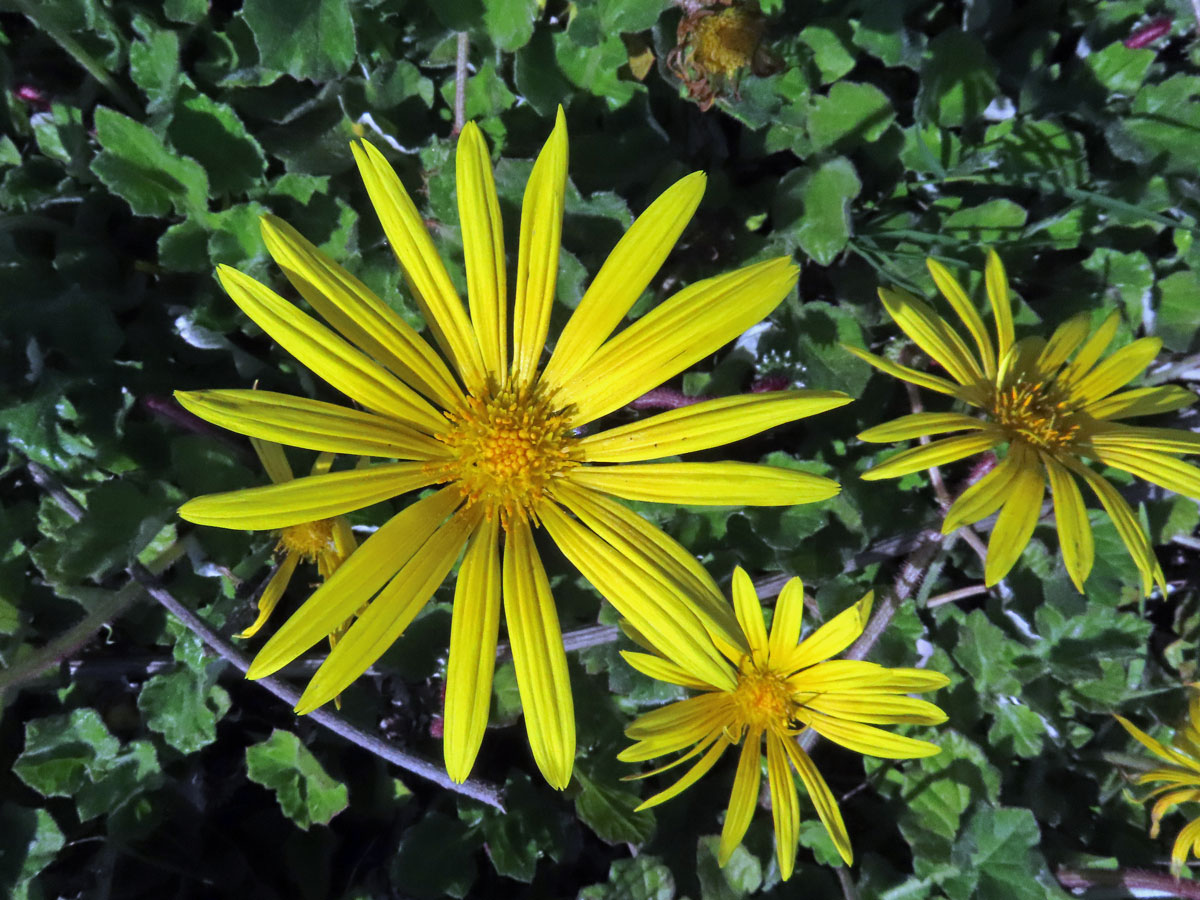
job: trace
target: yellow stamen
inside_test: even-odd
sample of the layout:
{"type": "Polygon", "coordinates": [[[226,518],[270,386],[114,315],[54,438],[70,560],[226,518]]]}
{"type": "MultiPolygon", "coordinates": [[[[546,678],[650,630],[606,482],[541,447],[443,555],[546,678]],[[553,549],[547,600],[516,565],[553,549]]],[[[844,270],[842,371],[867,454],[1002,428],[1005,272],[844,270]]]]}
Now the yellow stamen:
{"type": "Polygon", "coordinates": [[[538,509],[551,480],[578,463],[573,457],[575,440],[565,411],[555,409],[536,388],[506,386],[481,396],[469,396],[465,405],[456,411],[445,413],[451,428],[436,437],[454,452],[453,460],[430,464],[439,481],[455,483],[469,504],[483,504],[488,519],[498,515],[505,528],[513,518],[536,521],[538,509]]]}
{"type": "Polygon", "coordinates": [[[733,694],[743,725],[755,730],[762,730],[781,735],[795,734],[796,730],[793,726],[796,706],[785,679],[768,667],[763,669],[758,668],[750,656],[744,656],[739,667],[738,684],[733,694]]]}
{"type": "Polygon", "coordinates": [[[1070,444],[1076,439],[1080,426],[1076,412],[1057,387],[1039,382],[1019,381],[1007,387],[997,389],[992,402],[991,415],[996,422],[1011,432],[1013,436],[1043,450],[1058,450],[1070,444]]]}
{"type": "Polygon", "coordinates": [[[317,560],[320,555],[335,550],[335,544],[333,534],[333,519],[324,519],[290,526],[281,530],[278,544],[278,548],[288,553],[296,553],[306,562],[317,560]]]}
{"type": "Polygon", "coordinates": [[[742,67],[750,65],[763,36],[764,28],[762,17],[742,7],[734,6],[717,13],[705,15],[697,21],[694,27],[692,61],[706,72],[717,72],[729,76],[742,67]]]}

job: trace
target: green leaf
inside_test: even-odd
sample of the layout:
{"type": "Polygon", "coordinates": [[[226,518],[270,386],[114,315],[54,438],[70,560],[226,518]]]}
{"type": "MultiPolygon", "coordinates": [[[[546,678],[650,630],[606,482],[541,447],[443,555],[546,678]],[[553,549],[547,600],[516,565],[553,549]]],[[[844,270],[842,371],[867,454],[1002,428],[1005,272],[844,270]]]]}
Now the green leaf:
{"type": "Polygon", "coordinates": [[[1044,863],[1033,849],[1040,841],[1040,829],[1030,809],[1001,807],[993,809],[982,809],[973,816],[953,849],[951,858],[961,874],[961,878],[945,882],[944,890],[954,900],[1041,900],[1049,895],[1047,889],[1038,883],[1039,875],[1050,878],[1044,863]]]}
{"type": "Polygon", "coordinates": [[[1005,697],[999,697],[995,708],[993,725],[988,733],[989,742],[1006,754],[1010,753],[1023,758],[1033,758],[1041,753],[1043,745],[1043,737],[1047,734],[1046,724],[1038,713],[1017,699],[1005,697]]]}
{"type": "Polygon", "coordinates": [[[170,139],[179,152],[199,162],[206,170],[211,188],[215,195],[224,196],[245,192],[256,186],[265,172],[266,161],[262,148],[250,134],[234,110],[185,85],[168,131],[170,139]]]}
{"type": "Polygon", "coordinates": [[[701,888],[701,900],[739,900],[760,889],[763,878],[762,866],[759,860],[741,845],[736,848],[725,866],[721,867],[718,863],[719,838],[715,836],[700,837],[697,847],[697,873],[701,888]]]}
{"type": "Polygon", "coordinates": [[[108,764],[120,750],[120,743],[110,732],[95,709],[81,708],[67,714],[38,719],[25,723],[25,747],[13,765],[13,771],[23,782],[43,796],[73,797],[86,783],[100,779],[108,764]]]}
{"type": "Polygon", "coordinates": [[[979,694],[1015,694],[1020,692],[1020,683],[1013,673],[1013,663],[1025,650],[1024,646],[1009,639],[1001,629],[991,623],[983,611],[976,609],[969,614],[958,630],[959,634],[957,643],[951,651],[954,658],[971,677],[974,690],[979,694]]]}
{"type": "Polygon", "coordinates": [[[1194,271],[1187,270],[1173,273],[1157,283],[1158,302],[1156,312],[1156,332],[1168,349],[1182,353],[1194,352],[1200,345],[1200,279],[1194,271]]]}
{"type": "Polygon", "coordinates": [[[180,156],[167,148],[162,139],[144,125],[105,107],[98,107],[95,112],[96,137],[103,149],[92,162],[91,169],[109,189],[128,202],[134,214],[142,216],[165,216],[173,209],[179,213],[203,213],[207,208],[208,182],[204,169],[194,161],[180,156]]]}
{"type": "Polygon", "coordinates": [[[293,733],[277,729],[265,740],[246,748],[247,774],[250,780],[273,791],[283,813],[299,827],[306,830],[313,824],[327,825],[334,817],[349,806],[347,787],[331,778],[312,754],[293,733]]]}
{"type": "Polygon", "coordinates": [[[921,78],[916,107],[921,111],[923,120],[930,120],[944,127],[957,127],[977,120],[997,94],[995,67],[984,45],[975,35],[953,28],[943,32],[929,43],[929,54],[921,67],[921,78]]]}
{"type": "Polygon", "coordinates": [[[164,13],[167,18],[173,21],[191,24],[201,22],[209,12],[209,0],[165,0],[164,7],[164,13]]]}
{"type": "Polygon", "coordinates": [[[674,900],[676,891],[674,879],[669,868],[656,857],[643,854],[631,859],[616,859],[610,866],[608,883],[590,885],[579,892],[578,900],[674,900]]]}
{"type": "Polygon", "coordinates": [[[669,0],[598,0],[597,5],[599,12],[601,27],[606,34],[612,34],[616,32],[629,33],[644,31],[653,27],[669,4],[669,0]]]}
{"type": "Polygon", "coordinates": [[[172,672],[155,675],[144,684],[138,698],[138,706],[144,715],[147,727],[161,734],[168,744],[185,754],[192,753],[216,741],[216,725],[230,708],[230,697],[224,689],[211,683],[211,677],[187,667],[181,667],[172,672]]]}
{"type": "Polygon", "coordinates": [[[843,19],[821,19],[810,24],[801,31],[799,37],[813,52],[813,60],[821,75],[821,84],[827,84],[838,80],[851,71],[856,64],[854,49],[851,43],[851,29],[843,19]]]}
{"type": "Polygon", "coordinates": [[[960,239],[980,245],[987,245],[1018,239],[1027,220],[1027,211],[1008,199],[994,199],[979,205],[955,211],[943,219],[942,232],[962,232],[960,239]]]}
{"type": "Polygon", "coordinates": [[[820,265],[830,265],[844,249],[851,235],[850,202],[860,194],[862,186],[852,163],[843,156],[824,163],[810,175],[803,189],[803,215],[794,231],[797,241],[804,252],[820,265]]]}
{"type": "Polygon", "coordinates": [[[1145,86],[1136,94],[1129,115],[1122,121],[1125,131],[1143,146],[1148,161],[1160,162],[1166,172],[1173,174],[1192,174],[1200,164],[1200,143],[1196,139],[1200,124],[1200,76],[1177,75],[1159,84],[1145,86]]]}
{"type": "Polygon", "coordinates": [[[483,0],[484,6],[483,20],[488,33],[499,49],[508,52],[516,51],[527,44],[533,34],[535,21],[539,13],[539,0],[483,0]]]}
{"type": "MultiPolygon", "coordinates": [[[[465,112],[468,120],[486,120],[497,116],[515,103],[516,98],[498,73],[495,65],[491,60],[481,66],[475,74],[468,79],[465,94],[465,112]]],[[[455,89],[453,78],[442,83],[441,93],[444,100],[452,106],[455,89]]]]}
{"type": "Polygon", "coordinates": [[[621,80],[617,71],[628,62],[628,53],[619,35],[611,33],[607,39],[591,47],[579,46],[565,31],[554,34],[556,54],[559,67],[568,80],[577,87],[604,99],[610,110],[618,109],[628,103],[636,92],[646,88],[635,81],[621,80]]]}
{"type": "Polygon", "coordinates": [[[559,796],[540,783],[535,784],[529,775],[519,771],[508,778],[504,787],[505,812],[475,804],[460,804],[460,819],[482,830],[485,851],[499,875],[525,883],[534,881],[538,861],[544,857],[557,861],[563,857],[567,822],[559,796]]]}
{"type": "Polygon", "coordinates": [[[1110,94],[1124,94],[1132,96],[1143,83],[1157,55],[1155,50],[1143,48],[1139,49],[1130,49],[1121,41],[1116,41],[1103,49],[1092,53],[1085,60],[1085,64],[1099,83],[1105,87],[1110,94]]]}
{"type": "Polygon", "coordinates": [[[824,150],[843,140],[871,143],[879,139],[894,119],[895,112],[888,97],[874,85],[840,80],[830,88],[827,96],[816,95],[812,100],[808,118],[808,130],[815,150],[824,150]]]}
{"type": "Polygon", "coordinates": [[[0,853],[0,889],[12,900],[28,900],[31,880],[52,862],[65,844],[64,835],[49,812],[43,809],[28,809],[12,803],[5,803],[0,809],[0,834],[4,834],[4,846],[0,853]]]}
{"type": "Polygon", "coordinates": [[[354,25],[347,0],[246,0],[241,12],[252,33],[264,67],[288,74],[297,79],[325,80],[346,74],[355,59],[355,40],[354,25]]]}
{"type": "Polygon", "coordinates": [[[641,804],[641,798],[634,793],[609,786],[590,779],[577,769],[575,775],[582,789],[575,799],[576,812],[580,819],[605,842],[611,844],[627,843],[640,845],[650,839],[655,829],[655,817],[651,811],[635,812],[636,807],[641,804]]]}
{"type": "Polygon", "coordinates": [[[466,825],[441,813],[435,812],[427,814],[404,832],[392,865],[392,878],[402,895],[422,900],[438,900],[446,896],[457,898],[466,897],[477,876],[475,857],[477,843],[469,839],[466,825]]]}
{"type": "Polygon", "coordinates": [[[144,37],[129,46],[130,75],[135,83],[149,98],[147,112],[153,116],[169,112],[173,106],[180,82],[180,41],[177,32],[155,27],[147,18],[140,16],[135,20],[135,27],[144,37]]]}

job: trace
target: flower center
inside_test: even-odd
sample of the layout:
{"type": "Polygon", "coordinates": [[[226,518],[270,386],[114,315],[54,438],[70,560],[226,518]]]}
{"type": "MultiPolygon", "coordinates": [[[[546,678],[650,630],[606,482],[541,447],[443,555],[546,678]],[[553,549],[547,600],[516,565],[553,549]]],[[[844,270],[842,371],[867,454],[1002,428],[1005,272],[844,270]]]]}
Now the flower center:
{"type": "Polygon", "coordinates": [[[991,414],[995,421],[1017,437],[1040,449],[1053,451],[1060,449],[1074,441],[1080,428],[1075,411],[1056,387],[1037,382],[1019,381],[1006,388],[997,390],[993,398],[991,414]]]}
{"type": "Polygon", "coordinates": [[[278,545],[284,552],[298,554],[305,562],[313,562],[320,554],[334,549],[335,545],[333,535],[333,519],[324,519],[290,526],[281,530],[278,545]]]}
{"type": "Polygon", "coordinates": [[[498,515],[505,526],[514,518],[525,520],[536,519],[538,507],[552,479],[578,463],[571,457],[575,440],[565,412],[555,410],[535,388],[516,389],[506,386],[482,396],[470,396],[463,407],[445,414],[451,426],[436,437],[454,453],[451,461],[432,463],[439,482],[455,482],[468,504],[483,504],[488,519],[498,515]]]}
{"type": "Polygon", "coordinates": [[[770,669],[764,671],[756,667],[751,658],[747,656],[743,658],[738,675],[738,684],[733,695],[743,723],[753,729],[771,731],[781,735],[794,733],[793,723],[796,706],[785,680],[770,669]]]}
{"type": "Polygon", "coordinates": [[[693,40],[693,61],[704,70],[729,76],[738,69],[751,63],[757,48],[763,36],[763,24],[761,18],[742,7],[730,7],[720,12],[704,16],[696,22],[693,40]]]}

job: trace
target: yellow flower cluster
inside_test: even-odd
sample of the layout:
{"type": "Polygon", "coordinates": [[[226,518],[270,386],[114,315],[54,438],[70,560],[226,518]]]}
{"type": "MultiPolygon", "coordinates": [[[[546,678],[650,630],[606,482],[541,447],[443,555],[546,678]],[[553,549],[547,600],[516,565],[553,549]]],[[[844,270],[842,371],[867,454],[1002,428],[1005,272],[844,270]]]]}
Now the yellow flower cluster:
{"type": "MultiPolygon", "coordinates": [[[[180,516],[202,525],[278,531],[282,562],[260,598],[258,619],[241,636],[260,630],[301,561],[316,561],[322,583],[259,651],[248,674],[252,679],[274,673],[328,635],[333,646],[296,706],[304,714],[335,698],[401,636],[456,566],[444,724],[444,761],[453,780],[467,779],[479,751],[488,717],[501,615],[506,621],[533,759],[551,786],[566,788],[576,755],[574,708],[555,600],[534,537],[540,529],[622,617],[630,634],[650,651],[623,654],[632,667],[695,695],[639,717],[628,729],[627,763],[681,754],[648,776],[692,760],[685,775],[643,805],[660,804],[695,782],[732,746],[742,745],[719,851],[723,865],[745,833],[758,800],[763,746],[782,877],[793,871],[800,817],[796,775],[844,861],[852,861],[851,843],[832,793],[797,738],[810,731],[858,753],[900,760],[937,753],[937,745],[881,729],[879,725],[935,725],[946,719],[939,707],[908,695],[947,685],[942,673],[835,658],[861,635],[871,612],[871,595],[802,637],[803,588],[790,580],[777,601],[769,631],[748,574],[735,570],[732,607],[696,557],[622,501],[724,506],[788,506],[831,499],[838,484],[802,471],[731,461],[675,461],[850,402],[841,391],[789,390],[715,398],[610,428],[602,419],[731,341],[773,311],[797,283],[798,269],[788,257],[769,259],[685,287],[623,329],[618,326],[646,290],[700,202],[706,176],[691,173],[663,192],[620,238],[545,358],[555,293],[569,154],[562,111],[525,187],[511,299],[502,223],[489,154],[479,129],[469,123],[459,138],[455,168],[468,297],[461,299],[413,201],[382,153],[365,141],[352,148],[360,173],[433,342],[429,343],[366,286],[280,219],[263,217],[263,241],[293,287],[324,323],[245,274],[222,266],[218,277],[234,302],[276,342],[354,404],[342,405],[264,390],[180,391],[178,400],[197,416],[252,438],[272,485],[192,499],[180,516]],[[403,496],[402,509],[357,547],[345,514],[403,496]],[[280,444],[319,452],[312,474],[294,479],[280,444]],[[363,457],[363,465],[334,472],[334,455],[363,457]]],[[[1190,433],[1126,425],[1123,418],[1180,409],[1196,398],[1178,387],[1119,391],[1155,358],[1159,342],[1142,338],[1104,357],[1119,320],[1069,319],[1048,338],[1016,338],[1007,276],[993,252],[984,273],[995,338],[954,276],[931,260],[930,273],[967,331],[969,342],[925,302],[900,290],[880,291],[887,313],[945,372],[938,375],[848,347],[882,371],[960,402],[956,411],[918,413],[866,430],[862,441],[904,440],[960,432],[895,454],[866,474],[868,479],[900,476],[988,451],[1003,453],[995,468],[960,494],[945,516],[946,533],[999,513],[988,546],[985,581],[992,586],[1014,566],[1040,518],[1049,482],[1064,565],[1081,592],[1095,556],[1080,480],[1108,512],[1142,573],[1145,592],[1165,581],[1145,533],[1129,506],[1088,460],[1123,470],[1173,491],[1200,498],[1200,472],[1176,459],[1200,446],[1190,433]]]]}

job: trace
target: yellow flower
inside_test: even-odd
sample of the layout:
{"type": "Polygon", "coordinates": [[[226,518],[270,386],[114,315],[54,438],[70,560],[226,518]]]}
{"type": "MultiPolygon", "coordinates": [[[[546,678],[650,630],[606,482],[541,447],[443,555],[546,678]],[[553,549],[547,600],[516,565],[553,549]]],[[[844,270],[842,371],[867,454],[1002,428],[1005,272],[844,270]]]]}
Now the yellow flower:
{"type": "Polygon", "coordinates": [[[848,349],[883,372],[960,400],[979,413],[929,412],[908,415],[862,432],[860,440],[893,441],[958,431],[967,432],[898,453],[863,475],[866,480],[896,477],[1007,445],[1007,455],[993,470],[963,492],[948,511],[941,531],[946,534],[1000,511],[988,545],[984,582],[993,586],[1009,572],[1027,544],[1041,513],[1046,481],[1051,489],[1059,538],[1066,569],[1079,592],[1092,567],[1095,547],[1083,497],[1073,475],[1087,484],[1108,513],[1140,571],[1146,595],[1155,582],[1165,590],[1163,574],[1138,519],[1113,486],[1083,460],[1088,459],[1123,470],[1174,492],[1200,500],[1200,471],[1175,457],[1200,451],[1200,436],[1182,430],[1131,426],[1117,420],[1174,411],[1194,403],[1197,397],[1179,386],[1145,387],[1114,393],[1138,376],[1156,356],[1162,344],[1158,338],[1141,338],[1101,359],[1118,328],[1119,314],[1113,311],[1090,337],[1090,315],[1084,312],[1060,324],[1048,341],[1039,336],[1015,340],[1007,277],[998,256],[989,250],[984,278],[994,319],[996,344],[958,281],[937,260],[927,260],[934,281],[968,331],[979,353],[976,357],[960,334],[925,302],[901,290],[880,289],[880,296],[889,315],[953,380],[900,365],[854,347],[848,349]]]}
{"type": "MultiPolygon", "coordinates": [[[[1115,716],[1127,732],[1168,765],[1140,774],[1135,780],[1138,784],[1162,783],[1142,799],[1158,798],[1152,809],[1150,837],[1158,837],[1161,817],[1171,808],[1181,803],[1200,801],[1200,692],[1193,690],[1190,697],[1188,722],[1176,731],[1171,747],[1166,747],[1121,716],[1115,716]]],[[[1178,877],[1189,854],[1200,857],[1200,817],[1189,822],[1178,834],[1172,852],[1171,872],[1178,877]]]]}
{"type": "Polygon", "coordinates": [[[740,6],[732,6],[718,12],[707,11],[695,20],[690,39],[692,53],[690,60],[705,72],[718,73],[727,77],[733,74],[739,69],[751,64],[762,40],[766,25],[760,13],[740,6]]]}
{"type": "Polygon", "coordinates": [[[278,670],[368,601],[366,608],[307,686],[296,709],[308,713],[350,684],[398,638],[465,552],[457,580],[448,660],[444,751],[451,778],[467,778],[486,727],[500,611],[503,605],[533,757],[549,782],[560,789],[569,782],[575,751],[573,705],[558,617],[533,533],[540,527],[633,626],[679,649],[690,665],[719,679],[725,673],[706,629],[737,630],[714,583],[688,552],[617,499],[707,505],[789,505],[826,499],[839,490],[833,481],[797,471],[738,462],[646,462],[735,441],[764,429],[850,402],[842,392],[788,391],[711,400],[584,436],[579,431],[721,347],[772,311],[796,283],[797,269],[787,258],[772,259],[690,285],[610,338],[620,321],[644,292],[700,201],[704,174],[688,175],[660,196],[619,241],[568,321],[539,375],[555,293],[567,165],[566,127],[562,112],[534,166],[523,201],[514,295],[510,308],[499,205],[486,145],[472,123],[460,135],[456,165],[468,298],[462,303],[415,206],[384,156],[367,142],[352,147],[368,193],[442,357],[380,298],[279,219],[263,218],[265,244],[297,291],[333,326],[331,330],[250,277],[223,266],[219,278],[235,302],[285,349],[364,410],[266,391],[198,391],[177,395],[191,412],[234,431],[315,450],[402,460],[193,500],[179,510],[188,521],[230,528],[276,528],[332,516],[442,483],[447,486],[405,506],[334,573],[260,651],[248,674],[257,678],[278,670]],[[704,619],[678,599],[695,596],[704,619]]]}
{"type": "MultiPolygon", "coordinates": [[[[357,543],[345,517],[336,517],[296,523],[280,529],[277,550],[283,553],[283,558],[274,574],[258,598],[256,620],[235,637],[250,638],[264,626],[285,592],[300,562],[316,563],[320,577],[326,581],[356,548],[357,543]]],[[[281,445],[251,437],[252,445],[272,483],[283,484],[293,480],[293,473],[281,445]]],[[[334,459],[333,454],[322,453],[313,464],[311,475],[327,474],[334,459]]],[[[335,645],[338,635],[348,627],[348,622],[330,632],[331,646],[335,645]]]]}
{"type": "Polygon", "coordinates": [[[852,849],[837,803],[822,776],[794,738],[807,728],[858,753],[892,759],[927,757],[940,752],[936,745],[872,727],[881,724],[939,724],[947,718],[935,704],[903,695],[939,689],[949,682],[941,673],[905,668],[891,669],[866,661],[829,659],[856,640],[866,625],[873,598],[871,593],[800,641],[804,589],[798,577],[788,582],[778,598],[769,636],[752,582],[739,566],[733,575],[733,606],[744,640],[732,645],[715,640],[723,657],[724,677],[718,680],[690,665],[674,648],[648,640],[662,655],[622,651],[622,655],[635,668],[653,678],[704,692],[641,716],[625,732],[637,742],[618,755],[625,762],[638,762],[687,749],[679,759],[639,777],[647,777],[701,756],[679,781],[644,802],[640,808],[652,807],[679,794],[710,770],[728,747],[743,742],[720,844],[719,863],[724,866],[747,830],[759,795],[761,746],[765,737],[768,775],[780,872],[785,881],[793,872],[800,816],[793,770],[798,773],[818,815],[845,862],[852,863],[852,849]]]}

